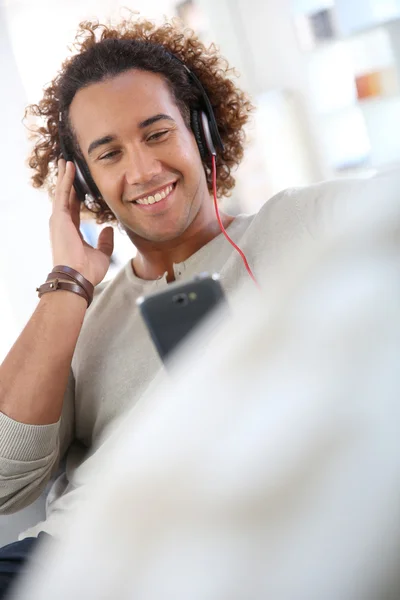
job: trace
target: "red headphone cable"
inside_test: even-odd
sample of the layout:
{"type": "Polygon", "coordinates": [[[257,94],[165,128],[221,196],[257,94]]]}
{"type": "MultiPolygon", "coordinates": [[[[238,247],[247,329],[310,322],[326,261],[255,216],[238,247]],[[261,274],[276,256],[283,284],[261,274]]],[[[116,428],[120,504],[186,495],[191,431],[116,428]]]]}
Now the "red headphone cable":
{"type": "Polygon", "coordinates": [[[251,269],[244,253],[240,248],[230,237],[225,229],[221,219],[218,206],[217,195],[216,170],[216,159],[215,155],[212,155],[212,177],[213,185],[214,203],[217,219],[221,230],[224,235],[229,242],[236,250],[240,255],[244,263],[246,269],[252,279],[258,288],[260,289],[260,286],[251,269]]]}

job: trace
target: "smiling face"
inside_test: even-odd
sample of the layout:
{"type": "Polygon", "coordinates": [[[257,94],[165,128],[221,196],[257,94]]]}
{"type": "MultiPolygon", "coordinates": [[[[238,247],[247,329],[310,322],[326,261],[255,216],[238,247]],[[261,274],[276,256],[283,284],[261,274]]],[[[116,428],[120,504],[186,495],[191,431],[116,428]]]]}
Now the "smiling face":
{"type": "Polygon", "coordinates": [[[212,217],[213,209],[199,152],[192,131],[188,128],[180,111],[173,98],[166,82],[161,75],[145,71],[131,70],[107,80],[92,84],[78,91],[70,105],[70,118],[78,143],[95,182],[108,206],[125,228],[135,244],[166,242],[191,234],[209,222],[212,217]]]}

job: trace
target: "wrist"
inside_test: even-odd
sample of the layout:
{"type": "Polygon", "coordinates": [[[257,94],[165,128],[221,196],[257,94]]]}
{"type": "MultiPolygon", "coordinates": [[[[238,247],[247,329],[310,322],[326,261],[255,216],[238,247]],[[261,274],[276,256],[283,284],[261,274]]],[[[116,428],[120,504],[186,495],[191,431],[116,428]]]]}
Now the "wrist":
{"type": "Polygon", "coordinates": [[[64,262],[60,261],[57,262],[53,260],[53,264],[52,271],[50,272],[54,272],[57,267],[60,266],[71,269],[72,270],[80,274],[93,285],[96,285],[90,280],[92,280],[92,276],[91,274],[87,272],[87,268],[82,265],[75,264],[71,261],[64,262]]]}
{"type": "Polygon", "coordinates": [[[45,294],[50,294],[52,295],[57,292],[67,292],[82,297],[86,302],[89,307],[93,298],[94,288],[93,284],[80,273],[71,267],[64,265],[56,265],[47,277],[46,282],[36,289],[40,298],[45,294]]]}
{"type": "Polygon", "coordinates": [[[68,315],[72,311],[77,311],[85,313],[87,309],[87,300],[82,296],[60,289],[55,293],[49,293],[43,294],[40,298],[39,304],[45,306],[51,306],[53,305],[57,307],[57,312],[61,311],[68,315]]]}
{"type": "Polygon", "coordinates": [[[87,296],[89,306],[93,298],[94,290],[94,286],[82,273],[71,267],[66,265],[55,265],[48,277],[48,281],[52,276],[59,277],[63,277],[73,281],[83,289],[87,296]]]}

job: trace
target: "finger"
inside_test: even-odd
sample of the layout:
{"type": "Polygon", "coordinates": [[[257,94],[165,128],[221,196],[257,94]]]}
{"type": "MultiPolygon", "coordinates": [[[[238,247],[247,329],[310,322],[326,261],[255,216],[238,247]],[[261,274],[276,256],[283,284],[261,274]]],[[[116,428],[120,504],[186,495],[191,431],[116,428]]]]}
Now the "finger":
{"type": "Polygon", "coordinates": [[[74,224],[78,231],[80,227],[80,219],[81,203],[78,199],[76,192],[73,186],[72,187],[69,196],[69,208],[72,220],[74,224]]]}
{"type": "Polygon", "coordinates": [[[53,205],[53,209],[58,210],[69,211],[69,198],[75,174],[75,165],[70,160],[66,163],[61,159],[59,162],[59,171],[53,205]]]}
{"type": "Polygon", "coordinates": [[[57,162],[57,173],[56,190],[60,189],[61,182],[65,173],[66,163],[65,159],[60,158],[57,162]]]}
{"type": "Polygon", "coordinates": [[[109,257],[112,255],[114,247],[114,231],[113,227],[107,227],[102,229],[98,238],[97,249],[99,250],[109,257]]]}
{"type": "Polygon", "coordinates": [[[66,165],[66,161],[63,159],[59,159],[57,163],[57,177],[55,189],[55,193],[52,198],[53,202],[53,206],[54,206],[61,184],[65,171],[66,165]]]}

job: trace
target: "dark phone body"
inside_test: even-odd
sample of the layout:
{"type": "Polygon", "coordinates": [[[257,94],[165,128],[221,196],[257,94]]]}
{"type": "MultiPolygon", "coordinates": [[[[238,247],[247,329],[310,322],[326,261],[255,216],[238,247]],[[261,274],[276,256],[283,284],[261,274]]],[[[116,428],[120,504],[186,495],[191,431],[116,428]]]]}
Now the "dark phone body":
{"type": "Polygon", "coordinates": [[[190,332],[194,330],[213,309],[224,300],[224,293],[219,281],[218,275],[202,275],[182,284],[171,284],[166,290],[141,298],[137,300],[141,313],[154,343],[162,360],[165,361],[172,352],[190,332]]]}

